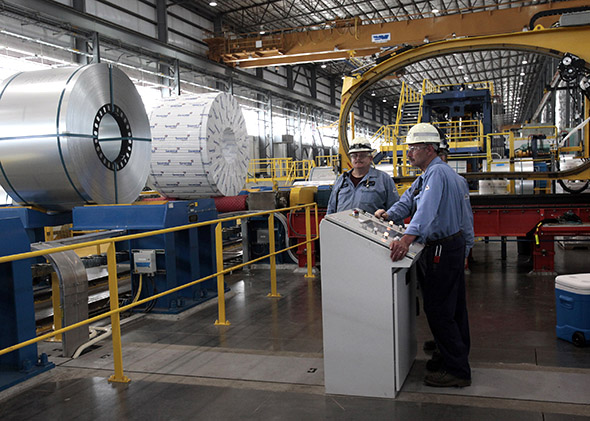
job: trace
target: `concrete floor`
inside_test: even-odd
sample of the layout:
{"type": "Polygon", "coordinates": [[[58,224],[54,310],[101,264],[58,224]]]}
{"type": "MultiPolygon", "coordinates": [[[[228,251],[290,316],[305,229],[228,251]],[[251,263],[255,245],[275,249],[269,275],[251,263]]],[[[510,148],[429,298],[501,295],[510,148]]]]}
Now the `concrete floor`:
{"type": "MultiPolygon", "coordinates": [[[[309,280],[290,269],[279,270],[278,278],[279,299],[266,298],[270,289],[268,270],[258,269],[236,272],[225,279],[232,290],[227,303],[227,318],[232,324],[228,327],[213,326],[217,316],[217,306],[205,306],[195,313],[180,320],[164,320],[146,316],[123,326],[124,373],[133,380],[127,384],[109,384],[106,379],[113,373],[111,342],[107,341],[75,360],[59,357],[60,349],[55,344],[43,343],[40,347],[58,367],[0,394],[0,419],[63,420],[189,419],[316,420],[330,419],[473,420],[542,420],[546,421],[590,419],[590,347],[578,348],[555,337],[554,276],[529,276],[530,264],[518,257],[516,243],[508,243],[508,260],[501,261],[499,242],[478,242],[474,248],[471,272],[467,277],[472,349],[473,386],[462,389],[437,389],[422,385],[427,355],[421,350],[397,400],[326,395],[323,386],[323,369],[320,279],[309,280]]],[[[557,247],[555,263],[558,274],[590,272],[589,250],[563,251],[557,247]]],[[[418,319],[418,344],[430,337],[423,313],[418,319]]]]}

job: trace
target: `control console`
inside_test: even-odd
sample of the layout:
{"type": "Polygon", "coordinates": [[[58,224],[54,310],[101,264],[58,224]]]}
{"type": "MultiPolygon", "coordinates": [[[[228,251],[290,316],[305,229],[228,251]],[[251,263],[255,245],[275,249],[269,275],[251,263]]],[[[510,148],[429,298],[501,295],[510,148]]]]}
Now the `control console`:
{"type": "MultiPolygon", "coordinates": [[[[340,212],[328,215],[325,218],[338,225],[368,239],[389,249],[391,241],[399,240],[404,235],[405,229],[402,225],[395,225],[393,221],[385,221],[384,219],[376,217],[372,214],[356,208],[354,209],[340,212]]],[[[406,256],[412,260],[422,250],[423,245],[416,243],[412,243],[406,256]]]]}

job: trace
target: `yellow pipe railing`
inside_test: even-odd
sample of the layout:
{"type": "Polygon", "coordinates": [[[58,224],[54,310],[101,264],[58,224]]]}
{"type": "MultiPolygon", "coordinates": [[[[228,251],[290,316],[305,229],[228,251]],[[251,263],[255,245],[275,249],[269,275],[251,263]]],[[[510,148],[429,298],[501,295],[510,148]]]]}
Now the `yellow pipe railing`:
{"type": "Polygon", "coordinates": [[[314,278],[311,266],[311,243],[319,238],[317,204],[312,203],[280,209],[259,212],[163,229],[111,238],[103,239],[57,247],[51,249],[22,253],[0,257],[0,264],[92,246],[108,245],[107,254],[108,280],[110,298],[110,310],[102,314],[68,326],[60,328],[34,338],[0,350],[0,356],[78,328],[111,316],[111,322],[113,341],[114,374],[108,378],[110,382],[127,382],[131,380],[123,373],[122,349],[120,325],[120,313],[167,295],[216,277],[218,281],[218,311],[219,317],[215,325],[229,325],[225,315],[224,274],[231,272],[267,258],[271,258],[271,296],[280,296],[276,290],[276,265],[272,265],[272,259],[278,254],[299,247],[300,243],[278,251],[274,250],[274,227],[274,221],[270,222],[275,213],[304,208],[306,213],[306,229],[307,259],[308,268],[306,278],[314,278]],[[215,273],[134,302],[119,308],[116,262],[115,243],[201,227],[216,224],[215,231],[217,272],[215,273]],[[223,265],[222,222],[238,220],[263,215],[269,215],[269,230],[273,243],[267,255],[224,269],[223,265]],[[314,206],[316,222],[316,236],[311,238],[310,209],[314,206]]]}
{"type": "Polygon", "coordinates": [[[337,155],[320,155],[315,157],[316,161],[314,166],[326,166],[335,167],[339,166],[340,162],[339,156],[337,155]]]}
{"type": "Polygon", "coordinates": [[[253,159],[249,161],[248,174],[246,180],[247,183],[265,182],[281,182],[291,183],[297,179],[307,179],[310,171],[315,165],[312,160],[307,160],[295,161],[291,158],[269,158],[267,159],[253,159]]]}
{"type": "Polygon", "coordinates": [[[271,279],[271,292],[267,295],[270,297],[277,298],[281,296],[277,291],[276,276],[276,257],[273,253],[275,252],[275,246],[274,223],[274,216],[272,213],[268,218],[269,244],[271,279]]]}
{"type": "Polygon", "coordinates": [[[215,227],[216,262],[217,271],[218,307],[218,318],[215,322],[215,325],[220,325],[229,326],[230,322],[226,320],[225,313],[225,298],[223,265],[222,234],[222,226],[219,222],[215,227]]]}

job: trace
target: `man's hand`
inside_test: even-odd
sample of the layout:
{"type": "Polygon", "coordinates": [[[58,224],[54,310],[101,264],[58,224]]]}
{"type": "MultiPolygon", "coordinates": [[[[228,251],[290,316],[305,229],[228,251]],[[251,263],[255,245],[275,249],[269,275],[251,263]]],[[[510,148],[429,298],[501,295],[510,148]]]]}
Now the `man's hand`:
{"type": "Polygon", "coordinates": [[[379,218],[383,218],[384,220],[388,220],[389,218],[387,213],[386,210],[382,209],[378,209],[374,214],[375,217],[379,218]]]}
{"type": "Polygon", "coordinates": [[[416,237],[412,235],[404,235],[399,239],[395,239],[391,242],[390,247],[391,252],[390,253],[390,257],[392,261],[398,261],[404,258],[409,250],[409,247],[416,237]]]}

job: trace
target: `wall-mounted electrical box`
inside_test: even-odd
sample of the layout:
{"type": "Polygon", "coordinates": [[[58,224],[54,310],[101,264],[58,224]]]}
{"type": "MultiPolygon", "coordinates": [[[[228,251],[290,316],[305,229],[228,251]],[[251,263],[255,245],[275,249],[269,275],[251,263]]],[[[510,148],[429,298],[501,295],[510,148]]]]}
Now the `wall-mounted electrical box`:
{"type": "Polygon", "coordinates": [[[143,274],[154,275],[157,269],[156,266],[156,250],[133,250],[134,273],[139,274],[143,274]]]}

